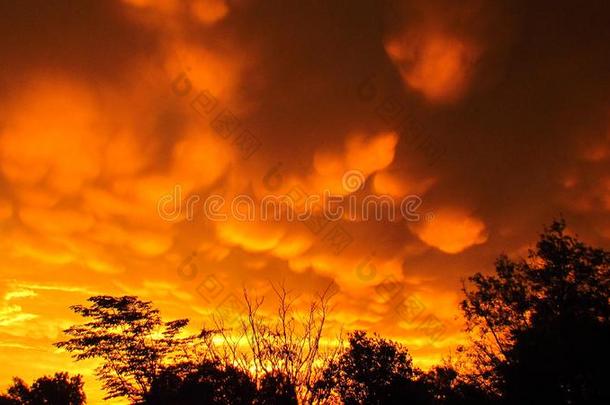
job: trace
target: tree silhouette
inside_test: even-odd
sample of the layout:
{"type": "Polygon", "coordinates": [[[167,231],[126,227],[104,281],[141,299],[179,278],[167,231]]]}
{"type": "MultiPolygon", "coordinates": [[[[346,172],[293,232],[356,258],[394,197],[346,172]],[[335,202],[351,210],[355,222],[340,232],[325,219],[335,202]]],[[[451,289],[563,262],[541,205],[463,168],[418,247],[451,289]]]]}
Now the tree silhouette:
{"type": "Polygon", "coordinates": [[[90,321],[80,325],[70,327],[63,332],[72,338],[55,344],[58,348],[63,348],[70,352],[76,360],[91,358],[101,358],[102,364],[95,370],[107,393],[106,399],[117,397],[126,397],[135,402],[139,401],[148,391],[153,381],[163,370],[166,364],[179,362],[189,352],[194,354],[194,350],[185,350],[186,346],[192,345],[196,339],[193,335],[182,339],[178,335],[189,322],[185,319],[163,322],[157,309],[153,308],[151,303],[140,300],[132,296],[115,297],[107,296],[96,296],[89,298],[90,306],[75,305],[70,308],[90,321]]]}
{"type": "Polygon", "coordinates": [[[544,403],[565,404],[593,404],[610,403],[610,388],[607,369],[610,362],[610,253],[601,249],[593,248],[566,234],[564,221],[555,221],[541,236],[535,250],[530,251],[528,259],[513,261],[502,255],[497,261],[495,274],[488,276],[478,273],[470,278],[472,289],[464,289],[466,298],[461,305],[468,323],[468,330],[473,333],[473,345],[470,353],[480,382],[501,395],[506,403],[532,404],[544,403]]]}
{"type": "Polygon", "coordinates": [[[80,375],[70,377],[68,373],[58,372],[53,377],[45,376],[39,378],[34,381],[31,387],[27,385],[24,381],[18,378],[13,378],[13,383],[8,389],[6,394],[0,395],[0,405],[81,405],[86,402],[86,398],[83,388],[83,382],[80,375]]]}
{"type": "Polygon", "coordinates": [[[349,347],[325,370],[323,378],[316,384],[317,398],[321,401],[328,401],[337,396],[345,405],[360,404],[401,404],[405,403],[424,404],[430,403],[431,399],[424,382],[419,379],[419,371],[413,368],[411,358],[407,350],[397,343],[377,337],[368,337],[364,331],[358,331],[351,334],[349,338],[349,347]]]}

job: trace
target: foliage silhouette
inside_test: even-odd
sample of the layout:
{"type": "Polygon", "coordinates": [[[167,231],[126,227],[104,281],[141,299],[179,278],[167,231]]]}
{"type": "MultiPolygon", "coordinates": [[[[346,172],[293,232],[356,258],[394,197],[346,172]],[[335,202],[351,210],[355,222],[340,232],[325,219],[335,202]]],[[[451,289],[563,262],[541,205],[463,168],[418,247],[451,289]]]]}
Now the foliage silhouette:
{"type": "Polygon", "coordinates": [[[86,397],[83,388],[83,382],[80,375],[70,377],[67,373],[55,373],[54,377],[44,376],[36,379],[30,387],[22,380],[18,378],[14,378],[13,383],[8,389],[6,394],[0,395],[0,405],[83,405],[86,401],[86,397]]]}
{"type": "Polygon", "coordinates": [[[575,238],[566,234],[564,220],[552,222],[541,236],[534,250],[530,251],[528,259],[515,261],[503,256],[496,261],[496,274],[487,276],[478,273],[470,278],[471,289],[464,288],[466,298],[461,304],[473,341],[472,347],[468,352],[475,367],[475,378],[483,385],[501,395],[504,401],[511,404],[595,404],[610,403],[610,389],[607,368],[610,361],[610,253],[586,245],[575,238]]]}

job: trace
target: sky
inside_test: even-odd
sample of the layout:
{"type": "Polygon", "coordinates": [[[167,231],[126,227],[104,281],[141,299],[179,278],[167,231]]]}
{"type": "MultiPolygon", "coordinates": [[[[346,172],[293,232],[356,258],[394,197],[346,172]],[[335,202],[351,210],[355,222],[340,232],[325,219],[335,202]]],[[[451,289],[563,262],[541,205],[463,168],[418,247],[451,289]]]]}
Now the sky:
{"type": "Polygon", "coordinates": [[[610,2],[594,0],[585,2],[503,0],[305,1],[253,0],[109,0],[93,2],[42,1],[0,2],[0,355],[2,387],[16,374],[28,380],[60,370],[84,374],[90,403],[100,403],[103,394],[93,376],[94,362],[73,363],[68,354],[51,346],[78,318],[67,308],[97,294],[134,295],[155,302],[166,319],[189,317],[195,329],[209,324],[212,314],[240,312],[243,289],[266,299],[266,312],[274,312],[272,285],[285,285],[303,309],[310,298],[330,285],[335,293],[329,331],[364,329],[405,343],[419,367],[430,367],[467,342],[459,309],[462,281],[475,272],[492,272],[496,256],[525,256],[546,224],[563,215],[570,230],[595,246],[610,246],[610,2]],[[229,215],[220,220],[209,216],[209,196],[221,196],[227,206],[244,195],[257,205],[267,195],[325,195],[325,191],[343,197],[385,196],[398,207],[407,195],[416,203],[411,215],[370,219],[348,213],[325,223],[229,215]]]}

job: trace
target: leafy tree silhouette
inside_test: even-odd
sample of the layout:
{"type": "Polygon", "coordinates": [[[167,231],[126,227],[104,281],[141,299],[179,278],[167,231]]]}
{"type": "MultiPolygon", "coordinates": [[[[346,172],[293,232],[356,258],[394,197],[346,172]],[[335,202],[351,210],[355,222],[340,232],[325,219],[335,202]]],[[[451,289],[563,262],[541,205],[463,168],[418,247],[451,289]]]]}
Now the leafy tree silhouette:
{"type": "Polygon", "coordinates": [[[158,310],[153,308],[151,303],[143,301],[133,296],[114,297],[110,296],[95,296],[88,299],[90,306],[77,305],[70,307],[73,311],[90,320],[84,324],[70,327],[63,332],[72,338],[54,344],[58,347],[66,349],[77,360],[92,358],[102,359],[102,364],[95,370],[107,393],[106,399],[117,397],[126,397],[135,402],[141,400],[148,391],[153,381],[163,370],[166,364],[177,363],[189,352],[186,347],[191,346],[198,337],[192,336],[182,338],[177,335],[188,325],[188,319],[183,319],[166,322],[162,321],[158,310]]]}
{"type": "Polygon", "coordinates": [[[316,384],[318,399],[322,401],[328,401],[336,395],[345,405],[360,404],[402,404],[406,403],[423,404],[430,403],[431,399],[424,382],[418,379],[419,371],[413,368],[411,357],[404,347],[394,342],[377,337],[368,337],[364,331],[356,331],[349,336],[349,346],[345,352],[325,370],[323,378],[316,384]]]}
{"type": "Polygon", "coordinates": [[[546,229],[528,258],[515,261],[503,256],[497,260],[495,274],[487,276],[478,273],[470,278],[471,289],[464,288],[466,297],[461,306],[467,320],[467,327],[473,337],[472,349],[468,352],[476,368],[476,376],[482,384],[500,394],[505,402],[511,404],[597,404],[610,403],[610,388],[607,369],[610,359],[610,253],[587,245],[565,233],[565,222],[559,219],[546,229]]]}
{"type": "Polygon", "coordinates": [[[86,398],[83,388],[83,382],[80,375],[70,377],[68,373],[60,372],[51,377],[47,375],[39,378],[34,381],[31,387],[27,385],[24,381],[18,378],[13,378],[13,383],[9,388],[6,394],[0,395],[0,405],[80,405],[85,404],[86,398]]]}

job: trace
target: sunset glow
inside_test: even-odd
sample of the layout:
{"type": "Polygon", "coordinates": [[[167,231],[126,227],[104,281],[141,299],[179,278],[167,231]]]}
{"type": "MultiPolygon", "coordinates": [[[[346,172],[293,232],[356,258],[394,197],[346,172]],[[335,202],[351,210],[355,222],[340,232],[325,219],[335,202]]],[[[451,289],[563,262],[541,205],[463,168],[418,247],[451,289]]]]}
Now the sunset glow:
{"type": "Polygon", "coordinates": [[[334,344],[339,333],[358,329],[377,333],[405,344],[417,365],[425,369],[454,354],[458,345],[467,343],[460,306],[462,280],[477,271],[490,272],[498,254],[526,255],[542,226],[563,214],[572,230],[598,246],[610,246],[610,89],[607,26],[583,11],[571,16],[543,12],[521,13],[524,3],[467,1],[459,10],[453,2],[399,1],[323,1],[191,0],[185,1],[107,0],[91,2],[5,2],[0,8],[0,230],[0,380],[4,386],[16,374],[28,380],[60,370],[83,374],[89,404],[104,403],[101,385],[94,377],[95,360],[73,362],[67,352],[51,345],[63,338],[62,331],[80,319],[68,308],[96,294],[133,295],[154,302],[166,319],[191,318],[190,332],[212,324],[213,315],[243,312],[243,290],[266,299],[262,311],[271,317],[275,312],[273,285],[284,285],[296,297],[295,306],[305,316],[310,299],[330,285],[336,292],[328,319],[327,343],[334,344]],[[340,218],[329,222],[279,220],[243,219],[230,208],[244,214],[250,200],[257,205],[269,196],[288,196],[296,202],[309,195],[321,196],[320,207],[333,196],[346,207],[340,218]],[[353,214],[367,196],[385,196],[396,208],[397,216],[372,219],[353,214]],[[407,316],[401,308],[409,302],[422,308],[416,316],[407,316]],[[549,34],[566,18],[575,28],[549,34]],[[211,195],[223,197],[223,208],[212,207],[211,195]],[[209,210],[227,215],[226,220],[211,220],[209,210]],[[407,214],[400,202],[411,195],[407,214]]]}

